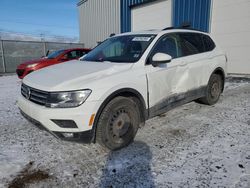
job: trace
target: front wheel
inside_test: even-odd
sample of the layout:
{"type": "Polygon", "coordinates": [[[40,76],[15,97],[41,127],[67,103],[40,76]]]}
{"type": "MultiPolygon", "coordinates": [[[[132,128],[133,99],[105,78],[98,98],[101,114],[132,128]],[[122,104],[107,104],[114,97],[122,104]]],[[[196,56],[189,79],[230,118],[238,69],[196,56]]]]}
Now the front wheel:
{"type": "Polygon", "coordinates": [[[106,105],[99,118],[97,125],[96,137],[96,141],[101,145],[111,150],[116,150],[124,147],[130,144],[133,140],[137,132],[140,122],[140,113],[139,108],[136,102],[134,102],[131,98],[121,97],[116,97],[106,105]]]}
{"type": "Polygon", "coordinates": [[[212,105],[218,102],[219,99],[223,89],[222,90],[223,84],[223,80],[221,76],[217,74],[212,74],[209,80],[209,82],[207,86],[206,93],[205,97],[202,98],[198,100],[200,102],[204,104],[211,105],[212,105]]]}

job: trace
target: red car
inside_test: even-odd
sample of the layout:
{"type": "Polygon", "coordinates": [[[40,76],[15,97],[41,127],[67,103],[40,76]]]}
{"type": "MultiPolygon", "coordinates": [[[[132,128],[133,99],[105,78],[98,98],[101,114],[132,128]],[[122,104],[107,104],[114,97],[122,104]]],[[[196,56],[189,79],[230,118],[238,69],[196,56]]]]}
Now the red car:
{"type": "Polygon", "coordinates": [[[29,61],[21,64],[17,67],[16,72],[19,78],[22,79],[28,74],[36,70],[52,65],[68,61],[76,59],[78,59],[89,52],[90,50],[91,49],[77,48],[75,49],[59,50],[54,52],[50,54],[46,57],[35,60],[29,61]]]}

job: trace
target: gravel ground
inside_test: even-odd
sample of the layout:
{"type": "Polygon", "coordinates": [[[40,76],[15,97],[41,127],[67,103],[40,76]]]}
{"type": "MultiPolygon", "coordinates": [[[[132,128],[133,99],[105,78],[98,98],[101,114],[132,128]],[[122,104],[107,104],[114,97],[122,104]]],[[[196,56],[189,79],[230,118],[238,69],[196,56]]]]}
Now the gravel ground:
{"type": "Polygon", "coordinates": [[[250,188],[250,82],[246,80],[237,80],[231,79],[227,82],[225,91],[218,103],[213,106],[208,106],[192,103],[177,108],[161,116],[147,121],[145,126],[139,130],[134,143],[128,147],[116,152],[107,152],[96,144],[87,145],[67,142],[58,140],[49,134],[38,129],[21,117],[16,105],[16,101],[20,87],[20,81],[14,76],[2,76],[0,82],[0,187],[129,187],[241,187],[250,188]]]}

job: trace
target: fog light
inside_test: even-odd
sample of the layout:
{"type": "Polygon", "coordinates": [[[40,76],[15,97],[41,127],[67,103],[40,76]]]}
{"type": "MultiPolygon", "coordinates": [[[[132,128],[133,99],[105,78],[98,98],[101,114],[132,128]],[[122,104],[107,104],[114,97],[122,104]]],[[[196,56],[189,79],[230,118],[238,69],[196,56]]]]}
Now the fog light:
{"type": "Polygon", "coordinates": [[[62,135],[66,138],[73,138],[74,137],[74,133],[62,133],[62,135]]]}
{"type": "Polygon", "coordinates": [[[76,123],[72,120],[58,120],[52,119],[51,121],[58,125],[59,127],[64,128],[77,128],[77,127],[76,123]]]}

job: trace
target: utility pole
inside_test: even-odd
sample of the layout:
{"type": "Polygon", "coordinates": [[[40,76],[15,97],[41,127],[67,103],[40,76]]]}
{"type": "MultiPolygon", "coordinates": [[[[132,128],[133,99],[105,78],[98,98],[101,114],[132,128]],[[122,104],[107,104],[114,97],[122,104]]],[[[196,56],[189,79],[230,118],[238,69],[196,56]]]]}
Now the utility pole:
{"type": "Polygon", "coordinates": [[[45,41],[44,37],[46,36],[42,33],[40,35],[41,41],[45,41]]]}
{"type": "Polygon", "coordinates": [[[7,72],[6,71],[6,69],[5,60],[4,53],[3,40],[1,40],[1,35],[0,38],[0,43],[2,55],[2,61],[3,73],[7,72]]]}
{"type": "Polygon", "coordinates": [[[45,35],[42,33],[40,34],[41,42],[43,42],[43,52],[44,50],[43,54],[44,52],[44,57],[45,57],[47,53],[46,50],[47,47],[46,46],[45,35]]]}
{"type": "Polygon", "coordinates": [[[46,51],[47,47],[45,40],[43,43],[43,46],[44,56],[48,55],[47,54],[47,49],[46,51]]]}

